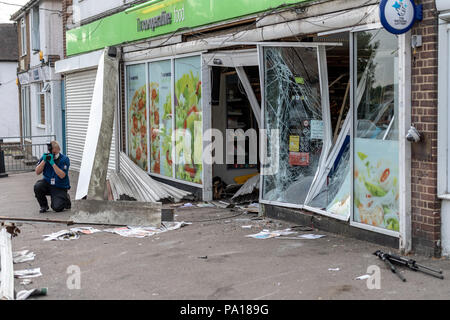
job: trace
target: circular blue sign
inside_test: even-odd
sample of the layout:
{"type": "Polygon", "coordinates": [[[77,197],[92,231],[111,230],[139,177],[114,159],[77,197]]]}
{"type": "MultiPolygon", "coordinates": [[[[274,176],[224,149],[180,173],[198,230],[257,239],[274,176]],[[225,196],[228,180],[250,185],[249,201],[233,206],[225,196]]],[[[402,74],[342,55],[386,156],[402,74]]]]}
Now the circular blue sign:
{"type": "Polygon", "coordinates": [[[380,19],[383,26],[388,32],[395,34],[402,34],[408,32],[413,26],[415,22],[417,13],[416,11],[417,9],[414,0],[381,0],[380,7],[380,19]]]}

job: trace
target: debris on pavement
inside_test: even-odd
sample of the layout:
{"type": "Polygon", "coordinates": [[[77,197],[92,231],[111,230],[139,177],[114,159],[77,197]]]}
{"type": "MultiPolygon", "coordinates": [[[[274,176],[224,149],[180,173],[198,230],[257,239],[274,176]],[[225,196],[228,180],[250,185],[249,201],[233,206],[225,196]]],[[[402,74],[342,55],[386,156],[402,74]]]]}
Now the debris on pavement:
{"type": "Polygon", "coordinates": [[[24,251],[14,252],[13,255],[13,263],[16,264],[32,261],[34,260],[36,255],[28,250],[22,250],[24,251]]]}
{"type": "Polygon", "coordinates": [[[23,285],[28,285],[34,282],[30,279],[25,279],[21,281],[20,284],[23,285]]]}
{"type": "Polygon", "coordinates": [[[200,259],[204,259],[204,260],[208,259],[208,256],[201,256],[197,258],[200,259]]]}
{"type": "Polygon", "coordinates": [[[192,224],[185,222],[163,222],[160,228],[150,227],[135,227],[131,226],[108,229],[102,230],[105,232],[114,233],[124,237],[141,238],[149,237],[158,234],[165,232],[179,229],[183,227],[192,224]]]}
{"type": "Polygon", "coordinates": [[[252,227],[252,225],[246,225],[244,226],[240,226],[244,229],[251,229],[252,227]]]}
{"type": "Polygon", "coordinates": [[[303,235],[299,236],[299,238],[311,240],[319,239],[327,236],[323,235],[319,235],[309,234],[305,234],[307,235],[303,235]]]}
{"type": "Polygon", "coordinates": [[[43,288],[41,289],[23,290],[17,293],[16,300],[25,300],[32,296],[46,296],[48,292],[48,288],[43,288]]]}
{"type": "Polygon", "coordinates": [[[209,203],[201,203],[197,204],[197,207],[202,208],[208,208],[215,207],[213,204],[209,203]]]}
{"type": "Polygon", "coordinates": [[[190,208],[195,206],[191,203],[186,203],[183,205],[179,207],[182,208],[190,208]]]}
{"type": "Polygon", "coordinates": [[[153,179],[143,170],[130,159],[125,153],[121,152],[120,155],[120,172],[113,172],[110,177],[110,183],[114,200],[116,201],[125,200],[135,200],[141,202],[160,202],[164,200],[168,200],[172,202],[178,202],[192,197],[192,193],[188,192],[182,190],[160,182],[153,179]]]}
{"type": "Polygon", "coordinates": [[[328,271],[340,271],[340,268],[329,268],[328,271]]]}
{"type": "Polygon", "coordinates": [[[0,290],[0,300],[14,300],[14,287],[13,264],[13,256],[11,243],[11,239],[15,231],[2,226],[0,233],[0,264],[1,272],[0,279],[1,283],[0,290]],[[10,232],[13,231],[13,233],[10,232]]]}
{"type": "Polygon", "coordinates": [[[243,203],[255,200],[257,200],[259,197],[260,174],[257,175],[249,179],[236,193],[231,199],[232,199],[234,203],[243,203]]]}
{"type": "Polygon", "coordinates": [[[71,228],[70,231],[87,235],[94,234],[103,231],[90,227],[79,227],[77,228],[71,228]]]}
{"type": "Polygon", "coordinates": [[[278,233],[267,231],[260,231],[262,232],[255,234],[245,236],[248,237],[256,239],[267,239],[274,238],[282,236],[278,233]]]}
{"type": "Polygon", "coordinates": [[[33,269],[29,269],[14,271],[14,277],[19,279],[23,279],[34,278],[42,276],[42,274],[40,270],[40,268],[35,268],[33,269]]]}
{"type": "Polygon", "coordinates": [[[53,241],[57,240],[64,241],[76,240],[80,238],[80,235],[76,232],[71,231],[67,230],[63,230],[47,235],[42,236],[45,237],[44,241],[53,241]]]}
{"type": "Polygon", "coordinates": [[[355,278],[355,280],[366,280],[370,278],[370,275],[365,275],[355,278]]]}

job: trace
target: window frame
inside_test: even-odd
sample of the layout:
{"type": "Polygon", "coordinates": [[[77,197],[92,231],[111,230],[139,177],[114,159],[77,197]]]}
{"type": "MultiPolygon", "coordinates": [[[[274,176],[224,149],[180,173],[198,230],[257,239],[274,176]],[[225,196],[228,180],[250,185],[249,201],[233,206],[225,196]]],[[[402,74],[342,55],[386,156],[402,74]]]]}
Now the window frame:
{"type": "Polygon", "coordinates": [[[21,57],[23,57],[27,55],[28,48],[27,43],[26,21],[26,16],[21,19],[20,25],[21,33],[21,57]]]}
{"type": "MultiPolygon", "coordinates": [[[[171,81],[172,109],[172,113],[173,117],[172,122],[172,129],[175,130],[176,124],[175,116],[176,112],[175,107],[175,60],[184,58],[195,57],[199,57],[200,61],[200,76],[202,83],[202,91],[205,85],[202,80],[204,76],[203,71],[206,66],[204,64],[203,57],[204,51],[193,53],[155,58],[138,61],[126,62],[124,63],[125,81],[125,129],[126,154],[129,154],[128,120],[128,91],[127,68],[129,66],[143,64],[146,69],[146,92],[147,96],[146,103],[147,112],[148,156],[148,162],[149,164],[147,172],[150,176],[198,188],[206,191],[205,171],[206,165],[203,159],[202,172],[202,184],[195,183],[178,179],[176,177],[175,155],[176,151],[175,144],[175,135],[172,133],[172,158],[174,162],[173,169],[173,174],[171,178],[160,174],[152,173],[150,163],[151,165],[150,139],[151,141],[150,124],[150,113],[149,84],[150,75],[149,74],[149,67],[150,63],[165,61],[171,61],[171,69],[172,77],[171,81]]],[[[203,116],[202,120],[204,123],[205,110],[205,106],[203,106],[202,111],[203,116]]],[[[204,100],[202,97],[202,104],[204,100]]]]}
{"type": "MultiPolygon", "coordinates": [[[[309,43],[295,42],[291,43],[287,42],[269,42],[265,43],[257,43],[259,63],[260,73],[260,81],[262,101],[261,106],[261,129],[265,129],[265,107],[266,103],[265,92],[265,78],[264,55],[264,48],[269,47],[312,47],[317,49],[317,56],[319,67],[319,71],[321,87],[321,101],[323,114],[324,128],[324,136],[328,136],[332,134],[331,122],[329,124],[329,91],[323,89],[328,87],[328,71],[326,65],[326,52],[325,48],[328,46],[340,46],[340,43],[309,43]]],[[[306,204],[308,199],[313,189],[324,172],[324,166],[327,161],[327,157],[333,149],[332,140],[329,136],[324,143],[321,159],[313,182],[308,192],[307,199],[305,199],[305,204],[293,204],[263,199],[263,191],[264,185],[262,177],[260,180],[260,196],[259,203],[264,204],[296,209],[303,209],[342,221],[349,221],[350,217],[350,211],[345,217],[317,208],[312,207],[306,204]]],[[[262,165],[261,170],[262,175],[264,175],[264,168],[262,165]]],[[[263,152],[263,148],[261,145],[261,152],[263,152]]]]}

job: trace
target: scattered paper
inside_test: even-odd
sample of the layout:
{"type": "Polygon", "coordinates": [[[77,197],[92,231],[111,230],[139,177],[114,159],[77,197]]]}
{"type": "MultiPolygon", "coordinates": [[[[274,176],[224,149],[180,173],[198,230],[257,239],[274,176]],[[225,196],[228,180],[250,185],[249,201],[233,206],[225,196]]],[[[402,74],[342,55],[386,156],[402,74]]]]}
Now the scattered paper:
{"type": "Polygon", "coordinates": [[[179,208],[186,208],[195,206],[191,203],[187,203],[182,206],[179,208]]]}
{"type": "Polygon", "coordinates": [[[28,285],[32,283],[33,281],[30,279],[25,279],[21,281],[20,284],[23,285],[28,285]]]}
{"type": "Polygon", "coordinates": [[[250,225],[245,225],[247,226],[242,226],[243,229],[250,229],[253,227],[250,225]]]}
{"type": "Polygon", "coordinates": [[[319,239],[325,237],[325,235],[319,235],[309,234],[305,234],[307,235],[303,235],[299,236],[299,238],[312,240],[319,239]]]}
{"type": "Polygon", "coordinates": [[[131,226],[108,229],[102,230],[105,232],[114,233],[124,237],[139,238],[143,238],[148,237],[165,232],[179,229],[183,227],[191,224],[192,223],[180,222],[163,222],[160,228],[150,227],[131,226]]]}
{"type": "Polygon", "coordinates": [[[215,207],[213,204],[209,203],[201,203],[196,205],[198,206],[196,207],[205,208],[215,207]]]}
{"type": "Polygon", "coordinates": [[[340,268],[329,268],[328,271],[340,271],[340,268]]]}
{"type": "Polygon", "coordinates": [[[47,288],[39,290],[40,289],[24,290],[23,290],[17,293],[16,298],[16,300],[25,300],[29,298],[31,296],[46,295],[47,293],[47,288]]]}
{"type": "Polygon", "coordinates": [[[20,279],[34,278],[42,276],[42,273],[40,272],[40,268],[36,268],[34,269],[30,269],[14,271],[14,277],[20,279]]]}
{"type": "Polygon", "coordinates": [[[44,235],[45,238],[44,241],[48,241],[63,240],[68,241],[72,240],[76,240],[80,238],[80,235],[76,232],[71,231],[67,230],[61,230],[61,231],[53,233],[54,234],[44,235]]]}
{"type": "Polygon", "coordinates": [[[281,237],[282,236],[286,236],[294,234],[296,234],[299,232],[293,231],[290,229],[286,229],[284,230],[277,230],[272,232],[277,233],[279,233],[281,237]]]}
{"type": "Polygon", "coordinates": [[[245,237],[250,237],[256,239],[267,239],[279,237],[281,235],[278,233],[271,232],[265,231],[264,230],[258,234],[248,235],[245,237]]]}
{"type": "Polygon", "coordinates": [[[87,235],[89,235],[101,232],[103,231],[90,227],[79,227],[77,228],[71,228],[70,231],[72,232],[79,233],[87,235]]]}
{"type": "Polygon", "coordinates": [[[355,280],[366,280],[370,278],[370,276],[368,275],[365,275],[355,278],[355,280]]]}
{"type": "Polygon", "coordinates": [[[34,260],[36,255],[28,250],[22,250],[24,251],[14,252],[13,255],[13,263],[16,264],[32,261],[34,260]]]}

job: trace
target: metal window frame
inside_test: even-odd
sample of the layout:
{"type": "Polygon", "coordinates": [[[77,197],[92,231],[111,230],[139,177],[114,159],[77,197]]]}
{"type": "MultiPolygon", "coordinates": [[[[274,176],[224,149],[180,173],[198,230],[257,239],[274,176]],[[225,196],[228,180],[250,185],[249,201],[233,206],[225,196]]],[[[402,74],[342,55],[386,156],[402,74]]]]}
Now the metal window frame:
{"type": "MultiPolygon", "coordinates": [[[[406,252],[410,252],[412,247],[411,230],[411,185],[410,181],[411,157],[411,148],[409,143],[404,138],[409,127],[411,119],[410,109],[411,103],[411,32],[398,36],[399,64],[399,141],[399,157],[398,161],[399,167],[399,215],[400,231],[398,232],[357,222],[354,219],[354,179],[351,180],[351,208],[350,225],[366,230],[398,238],[400,241],[399,245],[400,249],[406,252]]],[[[351,79],[352,84],[351,103],[351,107],[353,118],[351,129],[351,171],[354,172],[354,151],[355,121],[357,118],[357,108],[355,107],[356,87],[356,67],[357,59],[355,49],[355,37],[358,32],[381,29],[375,27],[371,28],[357,29],[351,32],[350,42],[351,58],[351,79]]]]}
{"type": "MultiPolygon", "coordinates": [[[[321,97],[322,111],[325,131],[324,136],[328,141],[324,147],[316,174],[315,180],[319,179],[320,172],[324,171],[324,166],[332,148],[332,136],[331,120],[329,104],[329,100],[328,81],[328,74],[325,48],[328,46],[341,46],[341,43],[303,43],[297,42],[293,43],[279,42],[270,42],[266,43],[257,43],[260,74],[260,82],[262,99],[261,108],[261,125],[260,129],[265,130],[265,108],[266,104],[265,91],[265,83],[266,73],[264,61],[264,48],[277,47],[288,47],[292,48],[299,47],[317,48],[316,49],[321,91],[321,97]]],[[[308,206],[305,198],[305,204],[293,204],[267,200],[263,200],[264,188],[263,177],[266,169],[261,165],[260,194],[260,203],[270,205],[298,209],[303,209],[342,221],[349,221],[349,215],[345,217],[331,213],[321,209],[308,206]]],[[[308,197],[314,185],[314,180],[308,192],[308,197]]],[[[263,149],[260,154],[263,154],[263,149]]]]}
{"type": "MultiPolygon", "coordinates": [[[[126,154],[129,154],[128,121],[128,76],[127,67],[135,65],[144,65],[146,69],[146,93],[149,98],[149,87],[148,85],[150,80],[149,65],[152,63],[164,61],[170,61],[171,65],[171,74],[172,116],[172,129],[175,130],[176,123],[175,118],[175,61],[179,59],[194,57],[200,57],[200,80],[202,83],[202,91],[204,87],[203,78],[204,76],[203,71],[204,67],[203,58],[204,51],[192,53],[147,59],[138,61],[124,62],[125,94],[125,120],[126,154]]],[[[172,158],[174,162],[172,170],[172,177],[168,177],[160,174],[151,173],[151,157],[150,146],[151,142],[150,123],[150,103],[148,98],[146,99],[148,136],[147,142],[148,146],[148,159],[149,167],[147,172],[150,176],[167,180],[185,185],[203,189],[203,193],[205,193],[205,161],[203,161],[202,168],[202,184],[193,183],[188,181],[184,181],[176,178],[176,171],[175,158],[176,154],[175,141],[176,136],[172,133],[172,158]]],[[[204,104],[204,94],[202,94],[202,121],[205,117],[204,104]]],[[[205,129],[205,124],[203,124],[203,129],[205,129]]]]}

